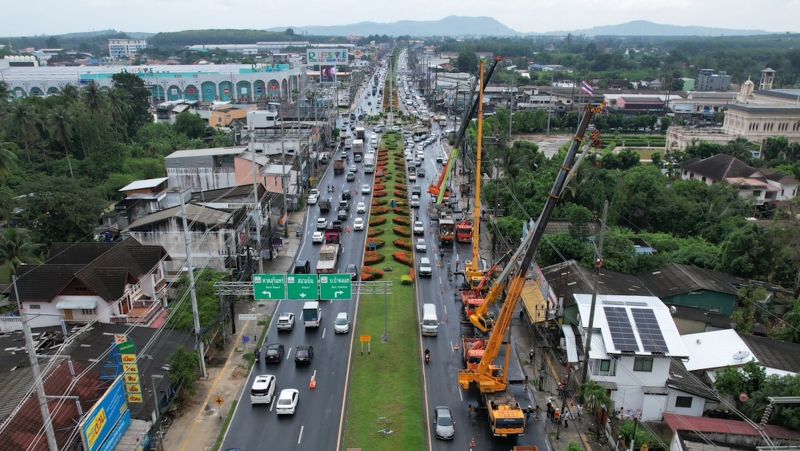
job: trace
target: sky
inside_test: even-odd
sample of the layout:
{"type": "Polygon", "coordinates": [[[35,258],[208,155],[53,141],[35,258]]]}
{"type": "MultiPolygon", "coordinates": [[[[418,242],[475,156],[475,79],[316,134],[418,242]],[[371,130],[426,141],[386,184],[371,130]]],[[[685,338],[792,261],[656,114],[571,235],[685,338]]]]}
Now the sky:
{"type": "Polygon", "coordinates": [[[572,30],[639,20],[678,25],[698,25],[724,28],[765,30],[779,32],[800,32],[800,0],[477,0],[309,0],[293,2],[269,0],[34,0],[29,2],[18,0],[0,0],[4,18],[0,31],[1,36],[19,36],[115,29],[122,31],[151,32],[215,28],[264,29],[274,27],[317,25],[339,25],[363,21],[390,22],[398,20],[435,20],[450,15],[489,16],[520,32],[539,32],[572,30]]]}

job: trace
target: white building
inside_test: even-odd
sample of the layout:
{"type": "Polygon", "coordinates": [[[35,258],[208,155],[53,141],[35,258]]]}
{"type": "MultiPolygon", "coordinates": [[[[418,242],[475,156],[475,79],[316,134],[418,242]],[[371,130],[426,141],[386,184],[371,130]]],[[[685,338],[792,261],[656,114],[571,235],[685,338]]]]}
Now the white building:
{"type": "Polygon", "coordinates": [[[136,55],[142,50],[147,48],[147,42],[143,39],[108,39],[108,45],[109,55],[114,59],[127,59],[136,55]]]}
{"type": "MultiPolygon", "coordinates": [[[[673,360],[686,358],[687,352],[667,307],[658,298],[650,296],[632,296],[598,295],[594,315],[593,332],[589,355],[589,378],[609,390],[616,409],[622,409],[622,416],[635,417],[645,421],[661,419],[663,412],[676,411],[676,397],[694,397],[694,395],[677,391],[667,385],[673,360]]],[[[579,311],[581,341],[585,343],[591,304],[591,294],[574,294],[579,311]]],[[[681,402],[677,404],[680,413],[702,414],[699,400],[693,409],[686,409],[681,402]]]]}

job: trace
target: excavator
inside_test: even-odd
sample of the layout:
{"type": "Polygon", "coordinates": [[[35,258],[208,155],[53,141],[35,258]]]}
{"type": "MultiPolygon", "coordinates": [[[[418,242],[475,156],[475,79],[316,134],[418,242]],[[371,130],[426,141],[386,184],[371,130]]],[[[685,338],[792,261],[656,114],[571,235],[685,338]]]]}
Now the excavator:
{"type": "Polygon", "coordinates": [[[458,375],[458,383],[461,389],[467,390],[473,385],[477,387],[482,396],[482,400],[487,410],[490,427],[494,436],[511,437],[525,434],[526,430],[525,414],[509,388],[508,375],[510,356],[510,346],[506,346],[503,366],[498,366],[495,362],[500,354],[502,345],[507,342],[506,337],[526,280],[528,269],[532,263],[547,224],[568,180],[576,160],[579,148],[584,140],[585,133],[593,116],[603,110],[604,104],[597,106],[587,106],[565,158],[534,229],[526,236],[515,254],[518,258],[511,258],[503,272],[513,273],[507,283],[505,301],[493,326],[489,339],[482,345],[483,353],[479,363],[460,371],[458,375]]]}

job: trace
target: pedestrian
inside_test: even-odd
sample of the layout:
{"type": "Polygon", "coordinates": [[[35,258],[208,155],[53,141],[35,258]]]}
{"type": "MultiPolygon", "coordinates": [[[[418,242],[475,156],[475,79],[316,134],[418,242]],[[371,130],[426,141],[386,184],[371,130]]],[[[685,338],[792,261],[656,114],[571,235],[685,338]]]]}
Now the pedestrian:
{"type": "Polygon", "coordinates": [[[471,417],[473,412],[473,408],[472,404],[468,404],[468,416],[470,416],[471,417]]]}
{"type": "Polygon", "coordinates": [[[535,356],[535,353],[533,348],[531,348],[529,352],[530,364],[533,365],[535,356]]]}
{"type": "Polygon", "coordinates": [[[558,424],[561,419],[561,413],[560,409],[555,409],[553,418],[553,422],[556,424],[558,424]]]}
{"type": "Polygon", "coordinates": [[[534,411],[535,415],[534,417],[537,421],[539,419],[541,411],[540,406],[537,404],[534,411]]]}
{"type": "Polygon", "coordinates": [[[529,376],[526,374],[525,373],[524,384],[524,391],[527,392],[528,388],[528,380],[529,376]]]}

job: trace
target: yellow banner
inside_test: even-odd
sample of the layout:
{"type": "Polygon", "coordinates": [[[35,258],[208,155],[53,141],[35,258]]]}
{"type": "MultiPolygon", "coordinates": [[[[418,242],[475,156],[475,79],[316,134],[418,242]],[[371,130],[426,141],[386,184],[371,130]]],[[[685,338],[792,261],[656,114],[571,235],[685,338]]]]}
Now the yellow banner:
{"type": "Polygon", "coordinates": [[[129,394],[131,393],[127,394],[127,402],[130,403],[142,403],[143,399],[141,394],[129,394]]]}
{"type": "Polygon", "coordinates": [[[137,373],[138,375],[138,365],[134,363],[131,363],[127,364],[123,363],[122,368],[123,366],[123,372],[128,374],[133,373],[137,373]]]}
{"type": "Polygon", "coordinates": [[[142,392],[141,385],[139,384],[126,384],[126,392],[129,394],[141,394],[142,392]]]}
{"type": "Polygon", "coordinates": [[[139,374],[129,373],[131,374],[124,374],[124,382],[127,384],[138,384],[140,383],[140,379],[139,374]]]}
{"type": "Polygon", "coordinates": [[[124,364],[135,364],[136,362],[136,358],[137,358],[136,354],[121,354],[121,362],[124,364]]]}

